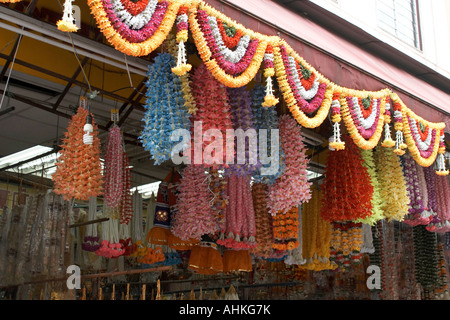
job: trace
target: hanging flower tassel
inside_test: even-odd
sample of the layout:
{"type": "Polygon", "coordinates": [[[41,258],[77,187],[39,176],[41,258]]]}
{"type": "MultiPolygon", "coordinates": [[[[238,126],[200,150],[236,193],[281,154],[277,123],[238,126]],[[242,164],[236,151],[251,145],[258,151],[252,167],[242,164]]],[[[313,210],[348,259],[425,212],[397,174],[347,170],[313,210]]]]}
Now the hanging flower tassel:
{"type": "Polygon", "coordinates": [[[385,107],[384,124],[384,132],[385,138],[381,145],[384,147],[393,147],[397,144],[393,140],[391,136],[390,126],[391,120],[391,111],[390,100],[388,96],[386,99],[385,107]]]}
{"type": "Polygon", "coordinates": [[[402,108],[400,103],[396,102],[394,104],[394,122],[395,120],[394,128],[396,131],[396,139],[394,152],[399,156],[402,156],[405,152],[406,151],[402,150],[407,148],[407,146],[404,142],[403,137],[403,127],[402,112],[402,108]]]}
{"type": "Polygon", "coordinates": [[[438,152],[439,153],[436,161],[437,167],[436,174],[440,176],[446,176],[449,174],[449,170],[447,169],[446,168],[444,155],[445,151],[444,136],[444,132],[445,131],[441,130],[440,140],[438,152]]]}
{"type": "Polygon", "coordinates": [[[266,77],[266,93],[264,101],[261,105],[264,107],[270,107],[274,106],[279,103],[279,99],[274,96],[273,83],[272,78],[275,74],[274,64],[273,62],[274,58],[273,53],[273,49],[271,45],[268,45],[265,52],[264,57],[264,77],[266,77]]]}
{"type": "Polygon", "coordinates": [[[64,4],[63,16],[62,19],[57,22],[57,26],[60,31],[69,32],[75,32],[79,29],[74,22],[72,4],[73,0],[66,0],[64,4]]]}
{"type": "Polygon", "coordinates": [[[187,63],[185,43],[188,41],[188,14],[187,16],[188,7],[182,6],[179,10],[177,18],[177,24],[176,22],[177,31],[176,40],[178,44],[177,66],[172,68],[172,72],[173,72],[179,76],[183,75],[190,71],[193,65],[187,63]]]}
{"type": "Polygon", "coordinates": [[[331,112],[332,114],[331,119],[333,123],[333,137],[332,137],[330,142],[329,143],[329,147],[335,150],[344,150],[345,148],[345,142],[341,141],[341,137],[340,124],[342,118],[340,112],[340,101],[339,103],[340,96],[340,92],[334,92],[333,97],[331,105],[331,112]]]}

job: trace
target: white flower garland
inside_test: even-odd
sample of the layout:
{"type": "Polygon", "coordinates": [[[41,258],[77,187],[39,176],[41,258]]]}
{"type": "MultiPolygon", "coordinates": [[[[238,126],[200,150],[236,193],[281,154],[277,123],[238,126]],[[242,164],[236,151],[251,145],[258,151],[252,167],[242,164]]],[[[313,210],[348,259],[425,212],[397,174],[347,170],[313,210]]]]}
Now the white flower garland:
{"type": "Polygon", "coordinates": [[[226,61],[230,62],[235,64],[239,62],[245,54],[248,47],[250,40],[250,35],[245,35],[241,37],[235,50],[230,50],[224,43],[220,31],[219,27],[218,27],[216,18],[208,15],[208,21],[211,27],[212,33],[220,52],[226,61]]]}
{"type": "Polygon", "coordinates": [[[150,0],[144,10],[135,16],[129,13],[124,7],[120,0],[112,0],[111,2],[113,6],[114,11],[121,21],[127,25],[131,29],[138,30],[142,28],[147,24],[148,24],[152,17],[156,9],[157,3],[158,5],[158,0],[150,0]]]}
{"type": "Polygon", "coordinates": [[[292,75],[297,88],[301,96],[306,100],[310,100],[316,96],[319,86],[319,84],[318,77],[315,78],[313,85],[311,89],[307,90],[302,86],[298,73],[296,66],[295,59],[291,56],[288,57],[292,75]]]}
{"type": "Polygon", "coordinates": [[[411,129],[418,147],[420,150],[424,151],[428,150],[429,147],[431,143],[432,135],[432,131],[434,131],[430,128],[428,135],[425,141],[422,141],[420,137],[420,135],[418,131],[417,124],[415,120],[411,118],[411,129]]]}
{"type": "Polygon", "coordinates": [[[355,107],[354,109],[361,125],[365,130],[370,129],[373,125],[376,119],[377,111],[377,107],[378,107],[376,99],[372,99],[373,103],[372,109],[371,113],[367,119],[364,119],[362,112],[359,105],[359,101],[357,97],[352,97],[352,100],[355,107]]]}

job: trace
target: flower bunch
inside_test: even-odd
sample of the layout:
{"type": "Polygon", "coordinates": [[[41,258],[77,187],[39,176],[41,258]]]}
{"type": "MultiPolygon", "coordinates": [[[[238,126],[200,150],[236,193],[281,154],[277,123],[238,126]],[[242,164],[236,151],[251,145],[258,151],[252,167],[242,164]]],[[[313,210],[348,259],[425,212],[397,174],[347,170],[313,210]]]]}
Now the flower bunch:
{"type": "Polygon", "coordinates": [[[253,117],[254,115],[253,124],[254,128],[258,131],[258,141],[260,141],[261,135],[265,131],[259,131],[264,129],[267,134],[266,139],[262,139],[263,142],[267,141],[267,146],[258,142],[258,148],[258,154],[261,160],[261,168],[252,175],[255,182],[259,182],[267,184],[272,184],[285,172],[284,155],[281,145],[275,141],[272,140],[272,136],[273,130],[279,129],[278,122],[278,117],[276,109],[272,108],[261,108],[261,101],[265,100],[263,85],[256,84],[251,91],[251,96],[252,102],[251,102],[253,117]],[[270,166],[277,168],[276,172],[272,174],[261,174],[262,168],[266,168],[265,161],[268,157],[271,161],[270,166]],[[278,157],[273,157],[272,154],[272,144],[278,144],[278,157]]]}
{"type": "Polygon", "coordinates": [[[353,141],[347,137],[345,141],[347,147],[343,150],[335,151],[328,154],[327,166],[324,173],[325,177],[324,181],[322,185],[323,199],[321,210],[321,217],[328,221],[341,221],[363,219],[369,217],[372,213],[372,202],[373,188],[369,174],[364,166],[359,151],[353,141]]]}
{"type": "Polygon", "coordinates": [[[371,200],[372,208],[372,214],[366,218],[362,219],[358,219],[354,222],[360,222],[364,224],[373,225],[378,221],[384,219],[384,213],[382,208],[383,202],[380,193],[380,185],[378,181],[378,175],[377,177],[376,167],[373,155],[373,150],[361,150],[361,157],[363,161],[363,165],[366,169],[370,177],[370,182],[373,188],[373,192],[371,200]]]}
{"type": "MultiPolygon", "coordinates": [[[[236,136],[234,140],[235,152],[234,163],[229,165],[228,169],[226,170],[227,174],[247,175],[251,175],[259,170],[261,164],[259,161],[257,152],[258,144],[256,140],[257,136],[247,139],[246,138],[240,139],[236,136]]],[[[250,92],[244,87],[240,88],[227,88],[233,127],[234,130],[243,130],[245,133],[248,129],[252,131],[255,129],[253,124],[254,120],[253,118],[252,103],[250,92]]]]}
{"type": "Polygon", "coordinates": [[[314,270],[316,271],[332,269],[332,266],[329,259],[330,257],[330,248],[331,226],[330,222],[322,219],[320,215],[320,210],[322,199],[322,191],[318,188],[312,188],[312,196],[309,202],[303,205],[302,218],[302,252],[303,256],[306,260],[305,268],[309,270],[314,270]]]}
{"type": "MultiPolygon", "coordinates": [[[[117,258],[125,253],[125,250],[119,238],[119,231],[118,220],[110,216],[110,219],[102,223],[101,228],[101,238],[100,247],[94,253],[99,256],[103,256],[107,258],[117,258]]],[[[109,208],[105,205],[105,212],[107,212],[109,208]]]]}
{"type": "MultiPolygon", "coordinates": [[[[430,222],[431,216],[425,209],[423,199],[419,182],[419,171],[416,163],[409,153],[407,153],[402,157],[403,163],[403,167],[405,179],[407,186],[408,195],[410,200],[410,206],[408,214],[405,217],[403,222],[413,226],[421,224],[424,225],[428,224],[430,222]]],[[[421,172],[423,177],[423,171],[420,169],[421,172]]]]}
{"type": "Polygon", "coordinates": [[[289,55],[285,45],[281,45],[273,48],[274,52],[274,63],[278,84],[289,109],[296,120],[302,125],[309,128],[314,128],[320,125],[327,116],[332,102],[333,88],[326,82],[319,82],[319,78],[314,79],[314,85],[309,90],[305,90],[300,80],[295,58],[289,55]],[[312,113],[316,113],[312,118],[307,115],[312,113]]]}
{"type": "Polygon", "coordinates": [[[177,211],[173,218],[171,228],[171,232],[182,240],[201,239],[202,235],[207,234],[215,234],[218,230],[218,222],[217,217],[210,203],[211,199],[211,193],[209,189],[208,177],[205,173],[205,171],[201,166],[193,165],[187,165],[183,173],[178,189],[179,194],[177,204],[177,211]]]}
{"type": "Polygon", "coordinates": [[[385,132],[383,143],[382,141],[382,146],[385,147],[394,147],[396,143],[392,140],[390,128],[391,118],[391,109],[390,96],[389,96],[387,97],[386,98],[385,106],[384,123],[384,134],[385,132]]]}
{"type": "Polygon", "coordinates": [[[189,8],[184,6],[181,6],[178,13],[176,25],[177,31],[176,38],[176,42],[178,43],[177,66],[172,68],[172,71],[179,76],[183,75],[190,71],[193,65],[187,63],[186,57],[186,53],[185,44],[188,40],[188,17],[187,13],[189,8]]]}
{"type": "Polygon", "coordinates": [[[131,56],[146,56],[160,46],[172,28],[178,13],[181,3],[177,1],[167,1],[149,0],[144,9],[140,12],[135,11],[134,14],[126,9],[121,0],[89,0],[88,3],[91,13],[94,17],[100,30],[105,36],[108,42],[112,44],[117,50],[131,56]]]}
{"type": "Polygon", "coordinates": [[[272,215],[278,215],[289,211],[291,208],[296,207],[309,200],[311,196],[310,191],[310,184],[307,180],[307,172],[306,170],[308,162],[306,155],[306,148],[303,142],[303,138],[300,127],[292,117],[288,115],[283,115],[279,117],[280,140],[284,155],[285,170],[283,175],[278,178],[275,183],[269,186],[269,197],[268,204],[272,215]]]}
{"type": "Polygon", "coordinates": [[[123,189],[123,137],[119,126],[115,125],[109,130],[105,154],[104,173],[104,200],[108,207],[113,208],[117,207],[121,204],[123,189]]]}
{"type": "Polygon", "coordinates": [[[404,217],[408,214],[410,201],[408,197],[405,178],[401,166],[400,158],[394,152],[391,148],[378,147],[375,151],[374,155],[378,176],[378,180],[381,187],[381,192],[380,192],[383,202],[382,208],[384,212],[385,216],[388,221],[394,220],[403,221],[404,217]]]}
{"type": "Polygon", "coordinates": [[[293,207],[286,212],[277,214],[272,216],[273,234],[273,239],[272,248],[279,251],[289,250],[293,250],[299,246],[298,234],[299,230],[299,218],[298,207],[293,207]]]}
{"type": "Polygon", "coordinates": [[[333,221],[331,224],[330,249],[330,260],[333,267],[346,268],[350,267],[353,264],[360,264],[362,257],[361,248],[363,244],[362,224],[346,221],[333,221]]]}
{"type": "Polygon", "coordinates": [[[378,143],[381,137],[383,130],[385,107],[387,92],[386,90],[375,93],[356,92],[348,90],[343,90],[340,101],[341,109],[341,114],[350,136],[359,148],[364,149],[373,149],[378,143]],[[372,106],[369,114],[367,111],[363,114],[362,110],[364,110],[363,99],[370,102],[369,105],[372,106]],[[365,113],[367,118],[363,117],[365,113]]]}
{"type": "Polygon", "coordinates": [[[219,28],[213,33],[210,22],[214,25],[214,18],[218,17],[224,20],[219,14],[208,14],[208,8],[204,4],[205,10],[196,9],[196,12],[189,15],[189,24],[193,38],[201,58],[214,77],[226,86],[235,88],[244,86],[252,80],[258,71],[263,61],[264,54],[268,43],[267,40],[255,38],[249,40],[248,46],[245,47],[246,41],[243,36],[240,40],[241,45],[239,50],[232,51],[224,45],[219,48],[220,41],[218,44],[215,37],[221,37],[219,28]],[[228,54],[230,61],[225,58],[224,54],[228,54]],[[241,57],[242,52],[246,52],[241,57]]]}
{"type": "Polygon", "coordinates": [[[255,248],[251,252],[259,257],[267,257],[272,251],[272,239],[273,235],[272,224],[272,218],[268,209],[267,204],[268,188],[266,184],[260,183],[253,183],[252,188],[252,194],[255,217],[256,231],[255,240],[257,244],[255,248]]]}
{"type": "Polygon", "coordinates": [[[256,235],[256,230],[255,213],[253,205],[252,193],[249,176],[240,176],[232,174],[225,174],[227,181],[228,190],[227,191],[229,202],[225,212],[225,219],[223,233],[222,230],[217,243],[227,248],[240,249],[251,249],[257,246],[255,237],[256,235]]]}
{"type": "Polygon", "coordinates": [[[157,55],[153,64],[149,66],[148,77],[146,84],[148,88],[146,95],[145,112],[143,120],[144,127],[139,138],[144,148],[151,153],[152,157],[157,165],[171,158],[174,147],[178,142],[171,141],[170,136],[174,130],[183,129],[189,130],[191,124],[190,119],[190,115],[185,108],[180,79],[171,70],[175,63],[174,57],[167,53],[157,55]]]}
{"type": "MultiPolygon", "coordinates": [[[[195,69],[192,79],[192,94],[195,100],[197,108],[196,114],[193,118],[194,122],[201,123],[203,132],[212,129],[219,130],[225,138],[227,129],[233,129],[232,121],[231,108],[226,87],[214,78],[207,68],[205,64],[202,64],[195,69]]],[[[193,138],[194,136],[193,148],[202,148],[195,152],[203,154],[220,141],[207,141],[204,139],[198,142],[194,131],[193,138]]],[[[223,159],[217,159],[219,164],[223,164],[227,162],[226,157],[226,153],[232,152],[228,149],[227,152],[223,152],[223,159]]],[[[226,150],[226,139],[223,139],[222,150],[226,150]]],[[[213,158],[221,155],[212,155],[213,158]]],[[[201,162],[205,164],[205,158],[201,162]]],[[[194,126],[193,131],[197,130],[194,126]]]]}
{"type": "Polygon", "coordinates": [[[332,96],[331,109],[331,120],[333,123],[333,136],[332,141],[329,142],[329,147],[337,151],[345,149],[345,143],[341,140],[340,123],[342,119],[341,115],[340,106],[340,91],[335,91],[332,96]]]}
{"type": "Polygon", "coordinates": [[[79,107],[76,114],[72,118],[62,140],[60,155],[56,163],[56,172],[51,176],[54,183],[54,193],[63,195],[65,200],[77,199],[82,200],[88,200],[91,196],[96,197],[102,194],[103,182],[102,172],[100,157],[100,140],[98,137],[98,130],[94,120],[92,118],[93,132],[93,145],[87,145],[83,143],[83,128],[89,113],[87,109],[79,107]]]}

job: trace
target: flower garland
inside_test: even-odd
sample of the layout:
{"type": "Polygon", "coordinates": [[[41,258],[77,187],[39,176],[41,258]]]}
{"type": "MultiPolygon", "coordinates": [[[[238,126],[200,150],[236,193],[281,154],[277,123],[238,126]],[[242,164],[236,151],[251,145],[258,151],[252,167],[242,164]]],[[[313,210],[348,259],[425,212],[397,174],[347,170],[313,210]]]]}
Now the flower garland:
{"type": "Polygon", "coordinates": [[[414,232],[412,227],[405,224],[400,225],[397,244],[399,257],[395,257],[397,260],[400,267],[400,279],[404,279],[404,284],[399,286],[399,295],[405,300],[420,300],[420,293],[421,289],[416,280],[415,273],[414,243],[414,232]]]}
{"type": "Polygon", "coordinates": [[[383,299],[388,300],[398,300],[398,294],[399,288],[398,279],[399,277],[398,272],[397,263],[399,259],[398,253],[396,249],[396,240],[394,232],[395,232],[394,227],[395,229],[394,221],[390,221],[383,224],[382,253],[382,258],[381,271],[382,281],[383,299]]]}
{"type": "Polygon", "coordinates": [[[402,171],[400,159],[391,148],[379,147],[375,149],[374,157],[378,175],[378,180],[381,187],[380,192],[383,203],[382,208],[384,212],[385,218],[389,221],[393,220],[402,221],[408,213],[410,202],[408,197],[405,178],[402,171]]]}
{"type": "Polygon", "coordinates": [[[267,258],[272,251],[272,239],[273,235],[272,224],[272,217],[267,207],[268,187],[266,184],[260,183],[253,183],[252,188],[252,196],[255,215],[256,233],[255,237],[256,247],[252,249],[252,253],[259,257],[267,258]]]}
{"type": "Polygon", "coordinates": [[[380,194],[380,185],[378,181],[378,175],[377,177],[376,167],[373,155],[373,150],[361,150],[361,157],[363,161],[363,165],[366,169],[370,177],[370,182],[373,188],[373,192],[371,201],[372,207],[372,214],[366,218],[362,219],[358,219],[354,222],[360,222],[364,224],[373,225],[378,221],[384,219],[384,213],[382,207],[382,203],[383,201],[380,194]]]}
{"type": "Polygon", "coordinates": [[[136,1],[128,0],[121,0],[121,2],[123,6],[131,15],[135,16],[139,14],[146,9],[147,6],[149,2],[149,0],[134,0],[136,1]]]}
{"type": "Polygon", "coordinates": [[[272,143],[277,143],[277,141],[272,141],[272,130],[279,129],[277,111],[273,108],[261,108],[261,102],[265,100],[264,91],[264,87],[257,83],[251,91],[251,99],[252,112],[254,117],[253,122],[254,127],[258,132],[258,142],[260,138],[263,130],[267,133],[266,138],[263,143],[268,145],[258,144],[258,154],[262,163],[260,170],[255,172],[252,176],[255,182],[258,182],[268,184],[272,184],[285,173],[284,153],[279,142],[278,145],[278,149],[279,157],[272,157],[272,143]],[[261,174],[261,169],[266,167],[264,158],[266,154],[271,161],[270,166],[278,168],[274,174],[261,174]]]}
{"type": "Polygon", "coordinates": [[[306,148],[303,142],[303,137],[301,134],[301,128],[290,115],[283,115],[279,117],[280,141],[284,153],[285,173],[279,177],[274,184],[269,186],[269,195],[268,204],[272,215],[283,215],[285,212],[292,211],[292,208],[296,208],[303,203],[309,201],[311,196],[310,191],[310,184],[307,180],[307,168],[308,160],[306,156],[306,148]]]}
{"type": "Polygon", "coordinates": [[[226,22],[222,22],[221,18],[216,18],[218,28],[219,28],[221,36],[223,42],[227,48],[232,49],[236,47],[239,43],[241,39],[244,35],[241,30],[237,29],[233,26],[228,26],[226,22]]]}
{"type": "Polygon", "coordinates": [[[359,92],[342,88],[340,102],[341,109],[340,111],[348,132],[350,136],[359,148],[364,149],[373,149],[378,143],[383,132],[385,105],[388,94],[388,90],[382,90],[378,92],[359,92]],[[363,99],[370,99],[370,103],[373,104],[371,114],[365,119],[361,110],[365,107],[361,104],[363,99]]]}
{"type": "Polygon", "coordinates": [[[226,207],[225,216],[224,230],[221,232],[217,243],[227,248],[238,249],[251,249],[256,247],[256,232],[255,213],[253,205],[252,194],[250,182],[250,177],[246,176],[241,176],[225,173],[228,188],[227,192],[229,199],[229,205],[226,207]]]}
{"type": "Polygon", "coordinates": [[[104,200],[107,206],[111,208],[117,208],[121,202],[123,190],[123,137],[120,129],[116,124],[109,130],[105,156],[104,173],[104,200]]]}
{"type": "Polygon", "coordinates": [[[362,161],[360,154],[352,140],[347,137],[345,142],[347,147],[343,150],[329,153],[328,157],[327,166],[324,173],[325,177],[322,187],[323,197],[324,200],[321,209],[321,216],[324,220],[331,221],[340,221],[365,219],[372,215],[372,202],[373,188],[369,174],[362,161]]]}
{"type": "Polygon", "coordinates": [[[129,160],[127,154],[123,151],[122,177],[123,185],[122,189],[121,206],[120,224],[128,224],[133,216],[133,211],[134,213],[133,207],[131,189],[132,188],[131,181],[131,172],[129,160]]]}
{"type": "Polygon", "coordinates": [[[94,120],[92,118],[93,132],[93,145],[85,145],[83,142],[83,128],[89,113],[87,109],[79,107],[76,114],[72,118],[62,140],[63,144],[61,145],[60,156],[56,163],[56,172],[51,176],[54,183],[54,193],[63,195],[65,200],[77,199],[82,200],[88,200],[91,196],[96,197],[102,194],[103,190],[103,179],[101,171],[100,150],[100,140],[98,137],[98,130],[94,120]]]}
{"type": "Polygon", "coordinates": [[[190,115],[184,106],[184,101],[179,77],[172,73],[171,68],[175,64],[174,57],[167,53],[157,55],[153,64],[149,66],[148,79],[146,82],[148,89],[146,93],[145,113],[143,119],[144,127],[139,138],[145,150],[149,151],[156,165],[160,164],[171,158],[174,146],[179,143],[170,139],[171,134],[174,130],[183,129],[187,130],[191,127],[190,119],[190,115]]]}
{"type": "Polygon", "coordinates": [[[209,171],[209,189],[213,194],[213,198],[210,202],[217,218],[219,226],[219,232],[225,233],[225,223],[226,225],[225,216],[226,208],[229,204],[229,198],[227,192],[228,189],[227,184],[227,179],[225,179],[223,173],[219,172],[219,170],[211,169],[209,171]]]}
{"type": "MultiPolygon", "coordinates": [[[[195,100],[197,108],[196,114],[193,117],[194,123],[201,123],[203,132],[212,129],[219,130],[225,138],[227,129],[233,129],[232,121],[231,108],[226,87],[214,78],[207,68],[205,64],[202,64],[194,70],[191,83],[192,87],[192,94],[195,100]]],[[[215,143],[204,140],[200,137],[201,141],[196,140],[195,131],[192,135],[194,139],[192,148],[195,148],[196,153],[202,155],[212,147],[215,143]]],[[[226,155],[231,150],[227,150],[227,152],[223,152],[223,159],[217,159],[219,163],[214,166],[222,167],[224,163],[228,163],[226,155]]],[[[205,163],[205,158],[200,161],[197,159],[196,163],[200,162],[209,166],[214,165],[205,163]]],[[[226,139],[223,139],[223,150],[226,150],[226,139]]],[[[194,126],[193,130],[197,130],[194,126]]]]}
{"type": "MultiPolygon", "coordinates": [[[[94,17],[100,30],[105,36],[108,42],[114,46],[116,50],[131,56],[146,56],[160,46],[173,26],[182,2],[174,1],[159,1],[146,25],[142,15],[132,26],[138,27],[144,25],[139,29],[131,29],[127,22],[145,12],[143,11],[134,15],[121,6],[119,0],[94,0],[87,0],[91,13],[94,17]],[[116,10],[124,14],[125,23],[121,21],[116,10]]],[[[156,0],[150,0],[147,5],[147,14],[150,14],[153,5],[156,0]]]]}
{"type": "Polygon", "coordinates": [[[346,221],[338,222],[340,221],[332,221],[331,224],[330,249],[330,260],[333,268],[347,268],[354,264],[360,264],[362,258],[361,247],[363,243],[362,224],[346,221]]]}
{"type": "Polygon", "coordinates": [[[415,276],[418,283],[427,291],[432,291],[435,286],[439,284],[439,276],[438,263],[439,265],[437,246],[437,234],[432,232],[427,231],[425,226],[420,225],[413,227],[414,237],[414,247],[415,269],[415,276]]]}
{"type": "Polygon", "coordinates": [[[265,52],[263,61],[264,65],[264,76],[266,79],[266,85],[264,102],[260,104],[264,107],[271,107],[276,105],[279,103],[279,99],[274,96],[273,83],[272,77],[275,76],[274,61],[273,49],[272,45],[268,44],[265,52]]]}
{"type": "Polygon", "coordinates": [[[390,96],[386,98],[385,106],[384,123],[384,139],[382,143],[383,148],[384,147],[394,147],[396,144],[393,140],[391,136],[390,125],[391,121],[391,109],[390,96]]]}
{"type": "Polygon", "coordinates": [[[286,212],[277,214],[272,216],[273,232],[273,239],[272,248],[279,251],[289,250],[293,250],[299,246],[298,234],[299,230],[299,218],[298,207],[293,207],[286,212]]]}
{"type": "Polygon", "coordinates": [[[178,13],[176,25],[177,28],[176,41],[178,43],[177,66],[172,68],[172,72],[180,76],[184,75],[192,69],[192,65],[187,63],[186,58],[186,53],[185,44],[188,40],[188,17],[187,13],[189,8],[185,6],[181,6],[178,13]]]}
{"type": "Polygon", "coordinates": [[[324,270],[328,270],[333,268],[330,261],[330,250],[331,228],[330,222],[322,219],[320,215],[320,210],[322,199],[322,191],[316,187],[312,189],[312,196],[309,202],[308,202],[303,205],[302,219],[302,249],[303,256],[306,260],[304,267],[309,270],[319,271],[324,270]]]}
{"type": "Polygon", "coordinates": [[[183,172],[183,176],[181,179],[178,189],[177,213],[174,215],[171,227],[171,232],[176,236],[185,241],[193,239],[200,240],[204,234],[215,234],[218,230],[218,223],[217,218],[210,203],[211,197],[211,193],[208,186],[208,177],[205,173],[205,171],[201,166],[193,165],[187,165],[183,172]]]}
{"type": "MultiPolygon", "coordinates": [[[[202,10],[198,9],[189,16],[189,24],[193,38],[201,58],[214,77],[219,81],[228,87],[233,87],[235,88],[244,86],[250,82],[255,76],[259,69],[263,61],[265,51],[268,43],[267,40],[249,36],[252,38],[244,55],[236,64],[225,59],[217,44],[207,16],[218,17],[223,21],[225,20],[223,16],[208,6],[202,4],[202,10]]],[[[220,33],[215,32],[218,37],[220,33]]]]}
{"type": "Polygon", "coordinates": [[[436,202],[436,213],[433,219],[426,228],[430,231],[442,233],[449,232],[450,230],[450,196],[449,198],[450,190],[450,185],[449,181],[447,177],[441,176],[436,176],[434,180],[435,180],[436,202]]]}
{"type": "Polygon", "coordinates": [[[300,82],[295,59],[288,54],[288,50],[284,44],[273,48],[274,52],[274,63],[278,84],[289,109],[291,113],[298,123],[308,128],[315,128],[322,124],[327,116],[331,106],[333,92],[333,88],[329,83],[323,82],[319,83],[317,78],[317,91],[314,87],[308,91],[301,89],[304,89],[300,82]],[[311,118],[307,115],[315,112],[315,115],[311,118]],[[307,100],[311,100],[309,103],[307,100]]]}
{"type": "Polygon", "coordinates": [[[339,91],[334,91],[331,104],[331,120],[333,123],[333,135],[332,139],[329,143],[329,147],[333,150],[337,150],[337,151],[345,149],[345,143],[341,139],[340,123],[342,119],[341,115],[340,106],[340,95],[341,95],[339,91]]]}

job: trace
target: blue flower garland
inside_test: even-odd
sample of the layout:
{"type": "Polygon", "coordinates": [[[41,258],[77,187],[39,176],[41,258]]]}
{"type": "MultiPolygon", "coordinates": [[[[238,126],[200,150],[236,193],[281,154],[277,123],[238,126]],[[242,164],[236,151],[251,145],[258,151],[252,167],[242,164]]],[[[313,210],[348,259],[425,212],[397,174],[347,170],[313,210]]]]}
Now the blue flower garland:
{"type": "Polygon", "coordinates": [[[178,141],[171,141],[170,138],[173,131],[179,129],[185,129],[189,131],[191,124],[190,115],[186,109],[182,91],[182,83],[179,77],[172,72],[171,68],[176,65],[176,59],[168,53],[162,53],[157,55],[153,64],[148,68],[146,85],[148,89],[146,95],[145,112],[143,120],[144,126],[139,138],[145,150],[149,151],[157,166],[171,158],[173,147],[179,143],[178,141]]]}

